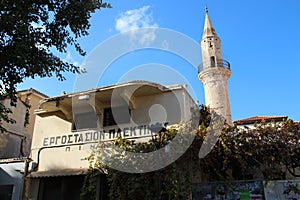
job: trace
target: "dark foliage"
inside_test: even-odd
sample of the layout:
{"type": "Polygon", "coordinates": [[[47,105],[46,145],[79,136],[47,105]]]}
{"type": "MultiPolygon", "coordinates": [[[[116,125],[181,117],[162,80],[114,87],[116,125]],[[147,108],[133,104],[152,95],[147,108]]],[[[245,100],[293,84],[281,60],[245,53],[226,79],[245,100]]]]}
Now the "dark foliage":
{"type": "MultiPolygon", "coordinates": [[[[70,72],[75,73],[79,72],[78,67],[62,60],[51,51],[56,50],[61,53],[66,53],[67,46],[74,46],[76,50],[80,55],[84,56],[85,54],[77,41],[79,37],[87,35],[90,25],[89,20],[91,16],[97,9],[111,7],[110,4],[102,3],[102,0],[87,0],[83,1],[79,0],[19,0],[15,1],[7,0],[1,0],[0,9],[0,101],[7,98],[11,99],[11,105],[14,106],[17,100],[16,93],[16,86],[26,78],[45,77],[55,76],[60,80],[65,80],[63,72],[70,72]]],[[[4,121],[9,123],[13,122],[7,115],[11,111],[0,103],[0,122],[4,121]]]]}

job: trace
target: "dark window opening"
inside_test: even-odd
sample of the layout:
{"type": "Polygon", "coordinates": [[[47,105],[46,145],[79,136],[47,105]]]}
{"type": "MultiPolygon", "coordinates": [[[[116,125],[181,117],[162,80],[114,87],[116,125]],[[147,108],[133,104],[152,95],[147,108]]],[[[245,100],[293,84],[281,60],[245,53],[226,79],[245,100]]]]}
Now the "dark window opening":
{"type": "Polygon", "coordinates": [[[211,58],[210,56],[211,67],[215,67],[215,57],[213,55],[211,58]]]}
{"type": "Polygon", "coordinates": [[[41,181],[39,189],[39,200],[54,200],[52,199],[59,200],[80,200],[80,192],[82,187],[83,179],[84,181],[84,176],[67,176],[65,177],[47,178],[41,179],[41,181]]]}
{"type": "Polygon", "coordinates": [[[75,123],[74,124],[74,128],[72,129],[76,130],[92,128],[97,128],[97,124],[98,118],[95,112],[87,112],[83,113],[79,113],[75,115],[74,119],[75,123]]]}
{"type": "Polygon", "coordinates": [[[103,122],[103,126],[111,126],[119,124],[130,123],[131,111],[128,106],[121,106],[119,107],[109,108],[105,108],[104,111],[103,122]]]}
{"type": "Polygon", "coordinates": [[[13,185],[1,185],[0,188],[0,199],[5,200],[10,200],[12,199],[13,189],[13,185]]]}

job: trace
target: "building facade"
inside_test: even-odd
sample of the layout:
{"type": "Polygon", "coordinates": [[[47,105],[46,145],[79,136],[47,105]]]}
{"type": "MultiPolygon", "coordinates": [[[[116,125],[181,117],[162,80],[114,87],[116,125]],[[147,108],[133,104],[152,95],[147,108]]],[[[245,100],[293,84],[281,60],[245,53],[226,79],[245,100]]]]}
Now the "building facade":
{"type": "Polygon", "coordinates": [[[25,185],[24,183],[26,174],[24,174],[26,170],[25,170],[28,164],[27,160],[23,158],[13,158],[9,159],[1,159],[0,162],[0,199],[5,200],[19,200],[22,195],[25,191],[23,186],[25,185]]]}
{"type": "Polygon", "coordinates": [[[36,112],[36,119],[32,144],[32,155],[33,165],[29,176],[31,189],[28,194],[28,198],[33,199],[52,199],[64,197],[63,199],[78,199],[81,186],[83,180],[83,176],[87,171],[89,164],[84,158],[88,157],[91,153],[93,146],[99,142],[112,141],[119,137],[129,139],[136,142],[147,141],[162,128],[167,125],[175,125],[183,122],[188,118],[191,108],[197,109],[198,106],[191,97],[184,86],[176,85],[166,87],[155,83],[143,81],[133,81],[104,87],[82,92],[74,93],[46,99],[42,101],[39,108],[36,112]],[[70,192],[74,195],[70,197],[70,192]]]}
{"type": "Polygon", "coordinates": [[[29,163],[30,161],[28,157],[30,156],[31,144],[35,119],[34,110],[38,109],[39,102],[47,96],[34,89],[30,89],[26,90],[17,91],[17,101],[15,107],[10,105],[10,99],[3,100],[2,102],[6,107],[11,109],[12,113],[8,116],[15,120],[15,124],[4,123],[0,124],[6,129],[4,132],[0,132],[0,198],[6,199],[19,200],[25,191],[25,179],[24,178],[27,174],[29,163]]]}
{"type": "Polygon", "coordinates": [[[7,130],[0,134],[0,159],[16,158],[23,157],[29,157],[30,153],[35,117],[34,110],[38,109],[40,100],[49,97],[36,90],[31,88],[32,89],[22,90],[17,92],[17,99],[16,106],[10,106],[10,99],[6,99],[2,101],[5,107],[10,108],[12,112],[9,116],[17,122],[13,124],[2,122],[2,126],[7,130]]]}

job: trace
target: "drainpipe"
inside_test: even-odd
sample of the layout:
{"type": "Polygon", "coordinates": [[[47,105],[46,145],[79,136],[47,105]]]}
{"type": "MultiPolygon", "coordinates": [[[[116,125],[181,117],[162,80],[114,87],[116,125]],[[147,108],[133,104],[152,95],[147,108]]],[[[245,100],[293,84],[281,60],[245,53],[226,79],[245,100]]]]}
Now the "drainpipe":
{"type": "Polygon", "coordinates": [[[26,177],[28,174],[29,169],[29,165],[30,161],[33,161],[29,158],[25,158],[25,164],[24,173],[22,179],[22,185],[20,197],[20,200],[26,200],[25,194],[26,192],[26,177]]]}

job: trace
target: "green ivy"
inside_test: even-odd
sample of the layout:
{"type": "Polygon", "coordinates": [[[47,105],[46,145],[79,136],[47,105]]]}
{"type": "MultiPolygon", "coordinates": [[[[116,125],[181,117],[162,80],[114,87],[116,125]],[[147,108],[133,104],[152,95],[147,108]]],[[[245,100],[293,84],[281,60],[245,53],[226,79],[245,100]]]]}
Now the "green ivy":
{"type": "MultiPolygon", "coordinates": [[[[207,133],[211,111],[202,105],[199,110],[200,116],[199,125],[193,142],[185,153],[177,160],[173,163],[159,171],[139,174],[134,174],[122,172],[112,169],[102,164],[99,152],[106,145],[112,144],[100,143],[98,148],[88,159],[92,168],[107,174],[108,183],[110,188],[109,193],[109,198],[115,200],[156,199],[158,194],[163,199],[190,199],[192,182],[199,181],[221,181],[244,180],[248,179],[249,174],[258,173],[266,180],[270,180],[285,179],[288,172],[295,177],[299,177],[295,169],[300,167],[300,124],[289,120],[279,123],[274,122],[257,124],[254,128],[231,126],[225,126],[216,144],[211,151],[206,157],[199,159],[199,150],[207,133]],[[158,184],[160,184],[160,193],[158,190],[158,184]]],[[[134,145],[130,140],[119,138],[112,143],[118,147],[128,151],[139,152],[150,152],[155,150],[157,142],[162,147],[174,138],[178,132],[177,129],[169,129],[160,133],[152,140],[146,143],[139,143],[134,145]]],[[[83,190],[83,194],[94,194],[94,183],[87,178],[83,190]]]]}

